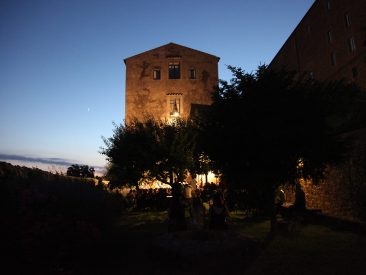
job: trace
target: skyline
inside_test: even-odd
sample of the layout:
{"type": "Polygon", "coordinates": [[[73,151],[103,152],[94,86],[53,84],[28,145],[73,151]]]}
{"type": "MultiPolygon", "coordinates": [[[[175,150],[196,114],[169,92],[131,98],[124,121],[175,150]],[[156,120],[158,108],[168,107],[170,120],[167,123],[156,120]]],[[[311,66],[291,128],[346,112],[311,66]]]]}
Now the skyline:
{"type": "Polygon", "coordinates": [[[241,1],[235,0],[223,1],[173,1],[163,0],[158,3],[142,0],[120,1],[37,1],[3,0],[0,5],[0,160],[47,170],[51,165],[62,167],[76,163],[92,166],[100,171],[106,164],[104,156],[98,153],[99,147],[103,145],[102,136],[109,138],[113,133],[113,123],[122,123],[124,118],[125,68],[123,59],[172,42],[220,57],[219,68],[219,79],[229,80],[231,76],[226,66],[230,65],[243,68],[247,72],[254,71],[260,63],[268,65],[314,2],[313,0],[299,1],[284,0],[276,1],[241,1]]]}

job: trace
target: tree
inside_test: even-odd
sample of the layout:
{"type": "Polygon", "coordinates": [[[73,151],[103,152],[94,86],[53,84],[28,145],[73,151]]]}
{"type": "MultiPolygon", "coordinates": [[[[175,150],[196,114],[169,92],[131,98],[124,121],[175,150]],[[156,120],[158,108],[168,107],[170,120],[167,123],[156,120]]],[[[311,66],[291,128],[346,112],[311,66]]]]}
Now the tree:
{"type": "MultiPolygon", "coordinates": [[[[345,144],[336,133],[336,128],[331,128],[328,122],[330,116],[339,113],[339,110],[332,110],[327,105],[330,101],[339,102],[340,97],[354,89],[342,83],[338,83],[330,85],[302,78],[290,72],[270,70],[267,66],[259,66],[255,73],[246,73],[240,68],[228,66],[234,76],[230,82],[220,80],[220,86],[213,96],[213,105],[206,118],[206,129],[207,141],[205,150],[211,158],[220,168],[227,179],[231,188],[245,189],[258,203],[274,215],[274,200],[275,192],[279,185],[286,183],[295,183],[299,176],[298,163],[302,163],[301,175],[306,178],[320,179],[323,175],[327,165],[341,160],[345,151],[345,144]],[[338,95],[333,94],[337,91],[338,95]]],[[[345,96],[350,98],[354,93],[345,96]]],[[[272,219],[273,226],[276,220],[272,219]]]]}
{"type": "Polygon", "coordinates": [[[67,168],[67,174],[68,176],[81,177],[85,177],[94,178],[94,174],[95,170],[93,167],[89,167],[88,165],[84,165],[74,164],[67,168]]]}
{"type": "Polygon", "coordinates": [[[113,136],[107,139],[103,138],[105,145],[100,152],[107,157],[107,160],[111,163],[115,173],[119,175],[120,184],[138,185],[138,181],[143,178],[155,179],[168,184],[172,184],[175,175],[179,180],[183,180],[187,171],[193,166],[193,156],[195,144],[195,132],[192,122],[188,120],[177,119],[172,123],[156,120],[150,116],[146,116],[144,121],[133,120],[129,124],[123,125],[115,125],[113,136]]]}

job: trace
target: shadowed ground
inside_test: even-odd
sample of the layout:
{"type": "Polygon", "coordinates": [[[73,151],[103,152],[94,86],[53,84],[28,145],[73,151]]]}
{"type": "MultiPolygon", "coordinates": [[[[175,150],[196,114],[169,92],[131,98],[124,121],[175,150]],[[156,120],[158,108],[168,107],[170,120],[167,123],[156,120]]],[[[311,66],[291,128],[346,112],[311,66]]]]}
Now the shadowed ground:
{"type": "MultiPolygon", "coordinates": [[[[0,212],[1,216],[0,238],[1,250],[0,265],[2,274],[107,274],[281,274],[365,274],[366,266],[366,234],[365,225],[342,221],[319,215],[312,215],[303,219],[283,220],[277,236],[270,242],[266,241],[270,226],[269,219],[247,219],[244,212],[230,212],[228,230],[189,229],[184,231],[169,231],[167,220],[167,212],[147,211],[127,211],[123,196],[109,192],[91,181],[49,174],[37,169],[22,168],[0,163],[0,212]]],[[[206,215],[205,224],[208,224],[206,215]]]]}
{"type": "Polygon", "coordinates": [[[165,222],[166,212],[141,213],[131,212],[122,216],[119,225],[119,249],[110,257],[113,261],[109,263],[110,271],[102,265],[103,270],[98,271],[94,269],[92,274],[121,274],[117,272],[128,274],[288,274],[363,274],[366,267],[366,237],[348,230],[331,229],[332,226],[310,224],[299,226],[295,232],[279,233],[272,242],[264,246],[264,241],[269,229],[269,220],[244,221],[242,213],[232,213],[230,220],[230,229],[226,231],[192,230],[172,232],[168,232],[165,222]]]}
{"type": "MultiPolygon", "coordinates": [[[[47,261],[59,253],[51,244],[46,247],[40,247],[41,251],[36,250],[32,252],[32,259],[36,260],[38,255],[46,258],[38,258],[38,264],[22,266],[22,263],[16,262],[17,266],[9,270],[5,274],[363,274],[366,269],[366,236],[347,229],[332,229],[333,226],[310,224],[298,226],[294,232],[280,232],[271,243],[265,245],[264,241],[269,230],[269,221],[265,219],[245,221],[243,213],[232,213],[229,222],[229,230],[220,231],[204,230],[192,230],[169,232],[166,222],[167,212],[125,212],[120,216],[115,227],[109,231],[107,235],[94,239],[90,239],[88,243],[80,242],[76,239],[72,247],[65,246],[63,253],[73,257],[61,257],[58,264],[53,266],[47,265],[47,261]],[[73,252],[77,246],[78,253],[73,252]],[[42,261],[46,268],[42,268],[42,261]]],[[[20,257],[25,251],[18,251],[20,257]]]]}

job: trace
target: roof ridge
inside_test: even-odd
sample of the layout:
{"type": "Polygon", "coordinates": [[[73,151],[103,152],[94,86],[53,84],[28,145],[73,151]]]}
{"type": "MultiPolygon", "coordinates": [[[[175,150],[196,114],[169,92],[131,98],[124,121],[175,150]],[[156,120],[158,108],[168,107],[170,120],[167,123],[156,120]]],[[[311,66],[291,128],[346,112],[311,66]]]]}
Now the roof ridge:
{"type": "Polygon", "coordinates": [[[185,48],[190,50],[202,53],[216,58],[219,60],[220,60],[220,57],[210,54],[209,53],[198,50],[182,45],[173,42],[169,42],[169,43],[162,45],[158,47],[152,48],[154,49],[147,50],[137,54],[131,56],[124,59],[124,63],[126,63],[126,60],[133,58],[151,51],[157,50],[157,49],[165,47],[169,45],[175,45],[179,47],[185,48]]]}

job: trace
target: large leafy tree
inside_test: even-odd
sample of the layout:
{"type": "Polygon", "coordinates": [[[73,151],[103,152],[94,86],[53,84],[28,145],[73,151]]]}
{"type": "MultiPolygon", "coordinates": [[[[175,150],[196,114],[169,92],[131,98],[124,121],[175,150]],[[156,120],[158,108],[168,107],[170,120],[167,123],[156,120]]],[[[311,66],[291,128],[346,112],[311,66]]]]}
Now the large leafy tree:
{"type": "Polygon", "coordinates": [[[340,102],[342,95],[349,99],[354,93],[354,88],[341,83],[325,84],[306,79],[285,71],[274,71],[265,66],[260,66],[255,73],[246,73],[240,68],[228,66],[234,76],[230,82],[221,81],[219,89],[213,94],[213,105],[207,117],[207,126],[205,131],[207,143],[206,151],[222,171],[226,177],[231,187],[244,189],[256,199],[263,206],[267,206],[272,209],[275,191],[283,183],[294,183],[301,172],[301,176],[316,179],[323,177],[326,166],[342,159],[345,147],[344,141],[336,133],[336,128],[330,127],[329,119],[333,116],[333,121],[342,117],[338,109],[329,106],[330,103],[340,102]]]}
{"type": "Polygon", "coordinates": [[[192,121],[188,120],[177,119],[172,122],[168,122],[157,120],[148,115],[143,121],[133,120],[128,124],[115,125],[114,134],[109,139],[104,138],[105,147],[101,149],[101,153],[105,155],[110,163],[115,174],[118,174],[118,180],[119,184],[128,184],[137,185],[139,180],[143,178],[155,179],[168,184],[172,184],[174,176],[183,181],[186,172],[192,168],[196,136],[192,121]]]}
{"type": "Polygon", "coordinates": [[[128,125],[119,124],[121,125],[114,124],[113,136],[109,138],[103,138],[105,145],[105,147],[101,149],[100,153],[105,155],[109,163],[107,174],[111,180],[115,183],[123,185],[137,185],[139,179],[143,176],[144,172],[148,169],[150,161],[149,157],[151,146],[153,139],[152,134],[147,130],[152,127],[148,124],[144,125],[137,121],[133,121],[128,125]]]}

